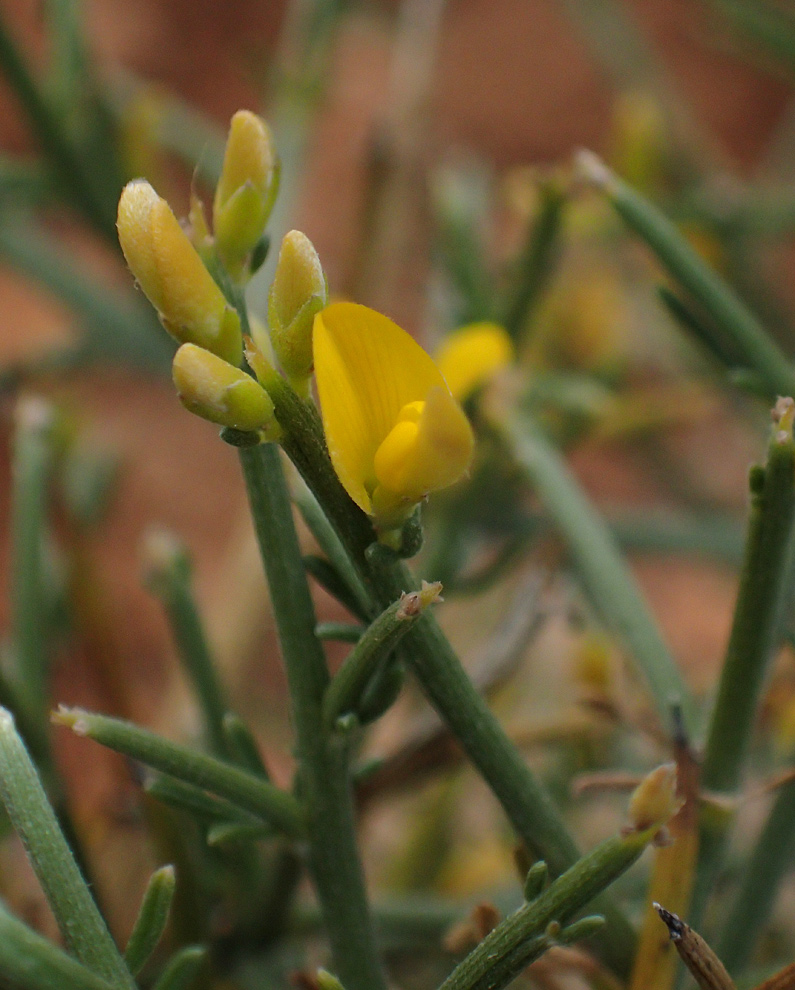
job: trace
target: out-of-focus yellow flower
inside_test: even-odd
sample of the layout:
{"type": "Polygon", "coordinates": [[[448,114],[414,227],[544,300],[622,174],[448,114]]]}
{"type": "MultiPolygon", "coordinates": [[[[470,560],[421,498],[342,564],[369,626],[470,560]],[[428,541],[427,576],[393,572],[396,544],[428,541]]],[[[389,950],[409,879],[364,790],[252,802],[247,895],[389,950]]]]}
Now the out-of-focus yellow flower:
{"type": "Polygon", "coordinates": [[[242,359],[242,339],[239,316],[227,302],[165,200],[160,197],[148,182],[136,179],[124,188],[119,202],[117,226],[120,243],[129,267],[141,288],[158,312],[165,327],[178,341],[194,343],[236,366],[242,359]]]}
{"type": "Polygon", "coordinates": [[[300,231],[293,230],[286,234],[282,243],[273,282],[268,296],[268,312],[273,350],[285,374],[298,393],[308,396],[310,377],[313,365],[313,322],[316,315],[326,304],[328,294],[325,276],[317,252],[308,237],[300,231]]]}
{"type": "Polygon", "coordinates": [[[432,359],[410,336],[387,317],[356,303],[334,303],[317,314],[314,324],[314,364],[326,438],[335,472],[355,503],[373,517],[380,531],[398,528],[427,493],[450,486],[464,474],[469,465],[475,442],[470,424],[432,359]]]}
{"type": "Polygon", "coordinates": [[[266,391],[249,375],[206,350],[191,343],[181,345],[175,357],[172,370],[173,378],[180,400],[189,411],[214,423],[244,431],[263,431],[263,439],[276,439],[280,431],[274,419],[274,406],[266,391]]]}
{"type": "Polygon", "coordinates": [[[613,110],[611,164],[626,181],[645,194],[658,194],[664,184],[669,156],[670,139],[663,112],[659,104],[647,93],[635,91],[623,94],[617,100],[613,110]]]}
{"type": "Polygon", "coordinates": [[[241,110],[232,117],[221,174],[215,193],[213,208],[213,227],[218,254],[234,278],[240,277],[247,257],[261,237],[273,206],[278,186],[279,168],[270,130],[262,119],[249,111],[241,110]]]}
{"type": "Polygon", "coordinates": [[[497,324],[489,322],[477,322],[460,328],[446,336],[436,352],[435,361],[453,396],[462,402],[501,369],[509,365],[514,360],[514,348],[510,337],[504,328],[497,324]]]}

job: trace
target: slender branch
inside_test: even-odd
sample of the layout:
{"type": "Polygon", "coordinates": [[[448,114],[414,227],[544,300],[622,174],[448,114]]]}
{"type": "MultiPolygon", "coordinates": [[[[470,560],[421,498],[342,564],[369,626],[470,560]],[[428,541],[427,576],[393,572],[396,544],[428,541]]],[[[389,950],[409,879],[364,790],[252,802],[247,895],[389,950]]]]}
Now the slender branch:
{"type": "MultiPolygon", "coordinates": [[[[750,476],[751,506],[744,558],[732,628],[705,748],[702,776],[702,789],[732,796],[739,787],[763,684],[769,667],[780,626],[784,592],[791,566],[793,522],[795,518],[795,445],[792,434],[793,402],[782,399],[777,407],[781,420],[769,445],[766,466],[753,468],[750,476]]],[[[702,821],[700,862],[691,916],[696,926],[720,865],[732,816],[711,814],[702,821]]]]}
{"type": "Polygon", "coordinates": [[[271,445],[239,449],[254,523],[266,572],[289,684],[297,741],[301,796],[307,810],[310,865],[332,947],[335,969],[348,990],[378,990],[385,986],[368,907],[363,873],[356,845],[352,796],[345,748],[323,730],[322,704],[329,677],[321,644],[315,635],[316,622],[292,517],[292,511],[277,448],[271,445]]]}
{"type": "Polygon", "coordinates": [[[577,163],[582,175],[605,194],[613,207],[630,229],[646,242],[661,263],[670,273],[704,309],[743,355],[749,367],[762,377],[772,396],[795,394],[795,371],[787,357],[770,337],[761,323],[732,290],[703,260],[661,211],[611,172],[596,156],[589,152],[581,152],[577,163]]]}
{"type": "Polygon", "coordinates": [[[660,718],[667,723],[672,703],[682,708],[686,732],[692,731],[693,706],[689,691],[660,633],[650,610],[606,525],[598,515],[559,454],[538,429],[526,420],[506,425],[506,433],[517,461],[527,475],[545,507],[562,533],[587,590],[608,627],[628,646],[649,687],[660,718]]]}

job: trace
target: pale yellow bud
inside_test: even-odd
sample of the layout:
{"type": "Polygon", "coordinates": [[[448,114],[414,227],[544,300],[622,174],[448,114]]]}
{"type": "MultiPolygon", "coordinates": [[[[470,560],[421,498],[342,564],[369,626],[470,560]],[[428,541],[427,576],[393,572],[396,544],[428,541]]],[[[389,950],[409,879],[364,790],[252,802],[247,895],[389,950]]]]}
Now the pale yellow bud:
{"type": "Polygon", "coordinates": [[[243,431],[259,431],[265,434],[265,439],[275,439],[279,431],[273,415],[274,409],[271,399],[261,386],[249,375],[196,345],[188,343],[179,348],[173,363],[173,378],[180,400],[187,409],[201,417],[215,423],[243,431]]]}
{"type": "Polygon", "coordinates": [[[327,286],[321,263],[311,242],[303,233],[294,230],[285,235],[281,247],[273,283],[269,295],[269,319],[271,327],[271,338],[275,354],[288,378],[297,390],[306,393],[313,366],[312,332],[314,317],[327,303],[327,286]]]}
{"type": "Polygon", "coordinates": [[[242,360],[242,339],[239,316],[227,302],[165,200],[160,197],[148,182],[136,179],[124,188],[119,202],[117,226],[120,243],[129,267],[146,296],[157,310],[166,329],[179,341],[193,343],[236,365],[242,360]]]}
{"type": "Polygon", "coordinates": [[[681,808],[683,801],[677,795],[677,772],[675,763],[668,763],[658,767],[646,776],[632,794],[628,810],[631,824],[635,830],[642,831],[655,826],[664,826],[681,808]]]}
{"type": "Polygon", "coordinates": [[[226,146],[222,172],[216,190],[213,208],[213,221],[216,246],[220,257],[233,276],[237,278],[243,274],[246,259],[262,235],[273,206],[278,186],[279,167],[270,130],[263,120],[249,111],[241,110],[233,116],[226,146]]]}

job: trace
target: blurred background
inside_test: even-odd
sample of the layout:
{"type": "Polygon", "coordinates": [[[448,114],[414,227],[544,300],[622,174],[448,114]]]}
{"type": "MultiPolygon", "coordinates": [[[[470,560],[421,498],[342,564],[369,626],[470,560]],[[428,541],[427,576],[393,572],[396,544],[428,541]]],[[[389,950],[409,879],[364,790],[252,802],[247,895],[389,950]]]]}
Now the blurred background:
{"type": "MultiPolygon", "coordinates": [[[[113,239],[107,209],[85,210],[40,164],[58,159],[31,101],[8,83],[18,54],[48,97],[51,114],[82,146],[88,175],[109,172],[99,136],[92,146],[90,129],[107,127],[120,179],[144,174],[183,216],[193,182],[207,202],[230,116],[240,107],[259,111],[273,126],[285,174],[271,233],[275,244],[293,226],[306,232],[319,252],[332,291],[385,311],[431,348],[449,328],[489,314],[489,276],[515,260],[544,203],[539,184],[568,181],[574,151],[589,147],[674,216],[692,243],[764,318],[785,351],[795,350],[795,29],[788,6],[739,0],[415,0],[372,2],[233,0],[86,0],[81,4],[0,0],[0,371],[0,629],[12,626],[10,531],[14,410],[19,392],[47,396],[60,408],[71,455],[108,482],[88,523],[55,507],[60,550],[52,566],[69,570],[74,611],[69,634],[58,640],[52,700],[119,713],[175,736],[193,731],[194,718],[162,610],[141,583],[141,539],[155,523],[177,531],[193,555],[196,591],[231,695],[242,714],[253,717],[278,779],[289,779],[283,682],[234,451],[218,442],[215,428],[183,412],[170,384],[166,335],[144,314],[113,239]],[[91,86],[82,84],[75,63],[91,65],[91,86]]],[[[577,190],[565,217],[555,264],[531,317],[536,330],[522,360],[528,369],[569,373],[571,392],[552,399],[589,420],[571,450],[576,473],[601,507],[640,518],[692,510],[725,523],[706,552],[671,553],[640,547],[632,564],[688,680],[703,698],[715,680],[732,616],[748,464],[762,452],[764,413],[711,380],[655,297],[660,275],[643,248],[615,228],[595,198],[577,190]]],[[[135,811],[137,790],[119,759],[62,735],[57,744],[77,822],[85,823],[97,862],[125,861],[130,890],[141,891],[137,868],[151,861],[135,811]]],[[[533,699],[553,695],[562,713],[576,700],[570,589],[557,587],[545,605],[549,620],[533,647],[533,699]]],[[[502,586],[476,610],[453,596],[442,619],[466,654],[504,618],[507,591],[502,586]]],[[[473,839],[486,831],[473,811],[471,874],[438,880],[449,892],[477,890],[486,877],[511,876],[510,850],[500,837],[489,851],[473,839]]],[[[0,858],[15,860],[11,891],[25,916],[47,925],[17,850],[5,843],[0,858]]],[[[395,813],[368,825],[373,857],[395,845],[395,813]]],[[[105,902],[112,922],[124,929],[131,909],[117,885],[105,902]]],[[[249,289],[251,306],[263,313],[270,261],[249,289]]],[[[547,545],[533,565],[555,575],[561,560],[547,545]]],[[[783,658],[776,690],[789,699],[791,657],[783,658]]],[[[319,589],[321,614],[340,618],[340,608],[319,589]]],[[[378,743],[387,751],[399,729],[385,727],[378,743]]],[[[534,725],[531,701],[523,725],[534,725]]]]}

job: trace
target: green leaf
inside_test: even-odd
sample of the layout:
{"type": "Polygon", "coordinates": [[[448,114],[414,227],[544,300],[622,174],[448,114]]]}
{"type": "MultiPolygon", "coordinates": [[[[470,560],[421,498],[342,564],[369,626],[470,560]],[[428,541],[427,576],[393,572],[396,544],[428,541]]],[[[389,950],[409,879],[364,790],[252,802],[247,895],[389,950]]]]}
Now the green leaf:
{"type": "Polygon", "coordinates": [[[175,874],[173,866],[164,866],[153,873],[146,889],[138,916],[124,952],[124,959],[131,973],[137,975],[148,960],[161,938],[169,917],[169,913],[175,890],[175,874]]]}

